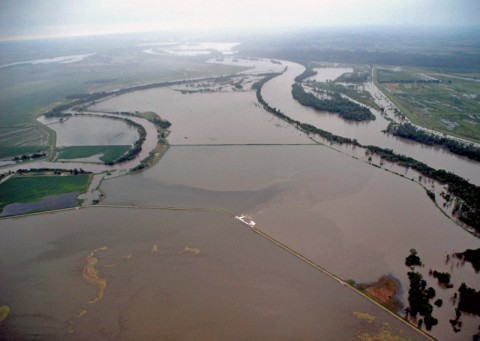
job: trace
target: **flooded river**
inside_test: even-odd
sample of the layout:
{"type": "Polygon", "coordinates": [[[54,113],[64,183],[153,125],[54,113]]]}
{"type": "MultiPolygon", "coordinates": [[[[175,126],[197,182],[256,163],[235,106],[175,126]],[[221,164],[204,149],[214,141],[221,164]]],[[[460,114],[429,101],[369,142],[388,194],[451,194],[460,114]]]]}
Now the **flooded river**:
{"type": "MultiPolygon", "coordinates": [[[[448,321],[456,316],[450,299],[454,294],[454,289],[447,290],[439,287],[434,278],[428,275],[428,269],[451,272],[455,289],[463,282],[476,285],[479,276],[469,267],[451,269],[451,264],[445,264],[445,256],[453,251],[461,252],[468,248],[478,248],[478,239],[469,234],[443,215],[418,184],[366,164],[325,147],[313,146],[264,146],[172,147],[157,166],[142,173],[106,181],[103,186],[108,195],[105,203],[114,204],[220,208],[230,210],[236,214],[247,213],[257,222],[257,227],[346,280],[351,279],[361,283],[370,282],[385,274],[393,275],[402,285],[402,301],[407,302],[408,285],[407,268],[404,263],[410,249],[415,248],[427,267],[420,269],[428,283],[444,301],[444,307],[435,309],[434,314],[442,323],[433,329],[433,335],[447,335],[450,340],[461,340],[463,336],[454,333],[448,321]],[[248,163],[240,162],[249,159],[248,163]]],[[[473,333],[478,324],[478,319],[465,317],[464,328],[473,333]]]]}
{"type": "MultiPolygon", "coordinates": [[[[448,321],[456,317],[451,297],[463,281],[474,287],[479,279],[471,266],[445,262],[445,255],[478,247],[478,240],[446,217],[432,202],[418,183],[372,166],[314,141],[259,108],[253,91],[184,94],[166,87],[123,95],[97,104],[95,110],[118,111],[154,111],[173,123],[168,140],[172,145],[157,165],[138,173],[105,180],[100,185],[106,196],[101,203],[106,205],[171,207],[175,210],[96,207],[0,221],[0,270],[4,279],[0,284],[0,303],[11,306],[12,314],[0,331],[4,335],[39,335],[51,339],[62,339],[67,335],[80,340],[101,334],[106,339],[260,339],[374,339],[380,335],[401,340],[419,339],[420,335],[373,304],[255,232],[232,216],[248,214],[260,230],[343,279],[362,283],[376,281],[381,275],[391,275],[399,281],[401,302],[407,303],[408,282],[405,258],[414,247],[426,266],[418,270],[443,301],[443,306],[432,313],[440,321],[431,334],[441,340],[462,340],[470,338],[477,330],[479,319],[463,314],[463,333],[454,333],[448,321]],[[442,289],[428,273],[429,269],[451,272],[454,289],[442,289]]],[[[437,168],[457,168],[465,173],[476,170],[449,154],[409,144],[376,132],[381,126],[381,118],[368,124],[349,124],[331,115],[320,114],[301,106],[291,98],[290,87],[293,77],[304,70],[298,64],[288,63],[288,72],[265,84],[263,95],[266,100],[293,118],[345,136],[356,138],[363,144],[378,144],[412,156],[437,168]]]]}
{"type": "MultiPolygon", "coordinates": [[[[288,68],[287,72],[266,83],[262,89],[262,95],[266,102],[282,111],[292,118],[301,122],[311,124],[319,128],[341,136],[357,139],[363,145],[375,145],[385,148],[393,149],[396,153],[407,155],[425,163],[434,168],[448,170],[468,179],[475,184],[480,185],[480,167],[478,163],[440,149],[402,140],[393,136],[387,135],[381,132],[387,127],[389,122],[377,112],[373,111],[376,117],[376,121],[364,122],[351,122],[341,119],[338,115],[318,112],[313,109],[302,106],[291,96],[291,87],[295,77],[303,72],[304,66],[295,63],[282,61],[288,68]]],[[[320,74],[322,69],[317,69],[320,74]]]]}

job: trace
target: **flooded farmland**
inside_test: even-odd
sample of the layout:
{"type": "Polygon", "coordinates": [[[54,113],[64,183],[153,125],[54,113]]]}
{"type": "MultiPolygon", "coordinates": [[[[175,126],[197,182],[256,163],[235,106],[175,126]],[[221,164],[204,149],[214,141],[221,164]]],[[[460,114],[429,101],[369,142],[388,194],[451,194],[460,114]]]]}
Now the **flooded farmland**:
{"type": "Polygon", "coordinates": [[[138,339],[181,339],[238,340],[253,339],[276,340],[280,338],[314,340],[319,337],[349,339],[370,335],[391,335],[406,340],[420,340],[420,335],[366,300],[252,231],[238,220],[221,213],[131,209],[91,208],[0,222],[2,280],[0,284],[2,304],[12,304],[12,311],[7,324],[2,324],[0,331],[2,337],[65,339],[83,340],[101,334],[103,339],[119,340],[138,339]],[[91,278],[86,273],[89,268],[95,271],[91,278]]]}
{"type": "MultiPolygon", "coordinates": [[[[440,321],[431,334],[441,339],[462,340],[476,333],[478,318],[463,316],[463,333],[455,334],[448,321],[456,316],[452,296],[462,282],[472,285],[478,284],[478,276],[471,267],[445,262],[445,255],[478,247],[478,240],[446,217],[432,202],[420,185],[320,144],[260,108],[252,91],[184,93],[167,87],[126,94],[99,103],[91,109],[98,111],[153,111],[171,122],[168,151],[156,165],[141,172],[102,181],[100,186],[106,197],[101,203],[112,207],[96,207],[0,221],[0,269],[7,280],[0,283],[1,303],[12,307],[11,317],[0,331],[6,335],[38,335],[58,340],[68,335],[78,340],[101,334],[107,339],[157,338],[174,339],[318,339],[319,335],[328,339],[364,339],[378,335],[419,340],[420,335],[344,285],[326,276],[297,257],[264,238],[234,217],[247,213],[256,224],[256,228],[345,281],[372,282],[386,274],[399,282],[398,298],[406,305],[409,286],[405,258],[413,247],[426,265],[419,270],[445,304],[432,313],[440,321]],[[427,273],[431,269],[451,272],[455,289],[444,289],[427,273]]],[[[264,96],[267,101],[302,122],[322,122],[308,119],[320,115],[293,102],[290,93],[292,70],[302,71],[297,64],[289,63],[288,72],[266,84],[264,96]]],[[[360,125],[359,143],[394,141],[394,147],[404,145],[360,125]]],[[[452,155],[425,148],[429,164],[437,162],[453,168],[458,166],[452,155]]],[[[142,152],[145,157],[157,144],[154,126],[149,146],[142,152]]],[[[414,144],[414,155],[422,156],[414,144]]],[[[332,129],[335,134],[351,136],[332,129]]]]}
{"type": "MultiPolygon", "coordinates": [[[[400,281],[402,288],[401,301],[407,302],[408,285],[407,268],[404,263],[410,249],[415,248],[427,266],[438,271],[451,271],[456,288],[463,282],[474,284],[478,282],[478,275],[469,267],[451,269],[451,264],[445,264],[445,255],[478,246],[478,239],[469,234],[443,215],[418,184],[380,169],[375,168],[322,146],[233,146],[229,147],[171,147],[167,154],[157,166],[140,174],[106,181],[103,187],[108,194],[107,204],[221,208],[232,211],[236,214],[247,213],[256,223],[258,228],[346,280],[352,279],[359,283],[371,282],[383,275],[390,274],[400,281]],[[248,163],[240,162],[248,158],[248,163]]],[[[454,307],[450,300],[454,292],[439,287],[426,269],[420,269],[429,284],[433,286],[445,303],[442,309],[436,309],[434,314],[442,323],[433,329],[433,335],[448,335],[451,340],[463,338],[454,333],[447,321],[455,317],[454,307]]],[[[465,317],[464,329],[474,332],[478,324],[475,318],[465,317]]]]}
{"type": "MultiPolygon", "coordinates": [[[[127,125],[126,123],[120,120],[116,120],[102,117],[73,116],[62,122],[49,124],[49,127],[56,131],[56,143],[57,147],[72,146],[113,145],[131,145],[138,137],[138,133],[136,129],[127,125]]],[[[48,124],[50,120],[43,118],[42,123],[48,124]]],[[[58,119],[54,119],[51,121],[58,121],[58,119]]]]}
{"type": "Polygon", "coordinates": [[[240,92],[192,93],[186,94],[167,88],[160,88],[144,91],[131,93],[102,102],[96,105],[93,109],[103,111],[114,111],[119,108],[130,111],[151,111],[155,112],[172,123],[171,131],[168,140],[171,145],[221,144],[278,144],[301,143],[313,143],[307,136],[281,120],[266,112],[257,104],[254,91],[240,92]]]}

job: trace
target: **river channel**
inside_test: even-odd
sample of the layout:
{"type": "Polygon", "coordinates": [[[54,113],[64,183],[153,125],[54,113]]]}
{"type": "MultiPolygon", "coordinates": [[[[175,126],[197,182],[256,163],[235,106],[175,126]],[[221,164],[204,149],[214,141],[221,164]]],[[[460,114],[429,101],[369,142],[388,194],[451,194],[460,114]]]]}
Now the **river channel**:
{"type": "MultiPolygon", "coordinates": [[[[366,122],[351,122],[341,119],[338,115],[319,112],[301,105],[291,96],[291,87],[295,77],[303,72],[305,67],[297,63],[281,61],[289,68],[286,72],[266,83],[262,89],[262,96],[272,107],[276,107],[292,118],[301,122],[311,124],[319,128],[341,136],[356,139],[363,145],[373,145],[391,149],[400,154],[407,155],[425,163],[434,168],[448,170],[461,176],[480,186],[480,168],[479,163],[455,155],[444,150],[407,141],[382,133],[390,123],[378,113],[373,110],[377,120],[366,122]]],[[[322,69],[317,69],[320,74],[322,69]]]]}

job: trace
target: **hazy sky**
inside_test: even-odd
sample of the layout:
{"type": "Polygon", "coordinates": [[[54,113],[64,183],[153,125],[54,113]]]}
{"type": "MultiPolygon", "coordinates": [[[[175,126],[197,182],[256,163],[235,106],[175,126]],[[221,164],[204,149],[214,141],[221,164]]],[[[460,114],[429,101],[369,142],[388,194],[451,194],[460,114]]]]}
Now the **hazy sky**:
{"type": "Polygon", "coordinates": [[[442,25],[480,25],[480,0],[277,0],[101,0],[0,0],[0,39],[79,35],[134,31],[176,29],[200,30],[207,29],[274,28],[329,26],[374,25],[419,25],[423,26],[442,25]]]}

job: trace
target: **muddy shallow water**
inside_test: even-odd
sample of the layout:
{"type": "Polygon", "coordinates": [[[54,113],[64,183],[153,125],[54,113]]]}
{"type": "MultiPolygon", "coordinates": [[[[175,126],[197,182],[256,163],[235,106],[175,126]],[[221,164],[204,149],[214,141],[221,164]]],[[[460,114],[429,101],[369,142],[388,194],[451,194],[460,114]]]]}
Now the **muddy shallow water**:
{"type": "MultiPolygon", "coordinates": [[[[124,121],[100,117],[84,116],[76,116],[69,118],[63,122],[59,123],[49,124],[49,127],[56,131],[56,146],[81,146],[104,145],[132,145],[138,137],[138,133],[136,129],[127,125],[124,121]]],[[[42,118],[42,123],[48,124],[48,119],[42,118]]]]}
{"type": "Polygon", "coordinates": [[[448,320],[456,316],[450,299],[463,281],[473,287],[478,281],[478,275],[468,266],[451,268],[451,264],[445,264],[446,253],[478,247],[478,240],[446,217],[433,205],[421,185],[361,162],[325,147],[313,146],[255,146],[171,147],[159,164],[143,173],[106,181],[102,186],[107,194],[106,204],[148,205],[221,208],[237,214],[248,213],[256,223],[257,227],[344,279],[352,279],[358,282],[370,282],[385,274],[394,275],[402,285],[402,301],[407,302],[408,287],[407,268],[404,263],[410,249],[415,248],[427,267],[419,270],[445,303],[441,309],[435,308],[434,315],[443,324],[433,329],[433,335],[454,340],[463,338],[477,329],[478,319],[466,317],[463,321],[466,334],[454,334],[448,320]],[[427,274],[429,269],[451,272],[455,289],[445,290],[438,286],[435,279],[427,274]]]}
{"type": "Polygon", "coordinates": [[[135,92],[104,101],[94,106],[93,110],[116,111],[120,110],[135,111],[151,111],[155,112],[172,123],[171,132],[168,138],[168,142],[173,145],[214,144],[256,144],[260,143],[277,144],[300,143],[313,143],[308,137],[283,121],[264,111],[256,102],[255,92],[251,91],[182,94],[180,91],[176,91],[169,88],[159,88],[145,91],[135,92]]]}
{"type": "Polygon", "coordinates": [[[33,337],[52,340],[69,338],[74,339],[129,340],[133,339],[234,340],[259,339],[265,340],[294,339],[315,340],[319,338],[348,340],[383,333],[421,339],[417,333],[361,297],[252,231],[238,220],[220,213],[129,209],[91,208],[17,219],[0,221],[0,249],[2,280],[0,284],[0,303],[11,305],[11,315],[0,326],[1,337],[33,337]],[[92,264],[98,281],[85,281],[85,267],[89,259],[95,259],[92,264]],[[98,283],[106,284],[101,292],[98,283]]]}

